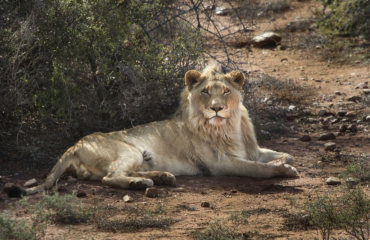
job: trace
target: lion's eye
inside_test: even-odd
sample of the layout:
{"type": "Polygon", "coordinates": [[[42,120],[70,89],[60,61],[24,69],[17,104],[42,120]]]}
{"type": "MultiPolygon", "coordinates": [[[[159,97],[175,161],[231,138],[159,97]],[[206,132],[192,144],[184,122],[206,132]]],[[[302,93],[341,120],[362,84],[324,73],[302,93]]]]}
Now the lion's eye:
{"type": "Polygon", "coordinates": [[[200,92],[203,94],[204,94],[208,95],[209,93],[208,89],[204,89],[200,92]]]}
{"type": "Polygon", "coordinates": [[[231,91],[228,89],[227,88],[224,92],[224,94],[229,94],[231,91]]]}

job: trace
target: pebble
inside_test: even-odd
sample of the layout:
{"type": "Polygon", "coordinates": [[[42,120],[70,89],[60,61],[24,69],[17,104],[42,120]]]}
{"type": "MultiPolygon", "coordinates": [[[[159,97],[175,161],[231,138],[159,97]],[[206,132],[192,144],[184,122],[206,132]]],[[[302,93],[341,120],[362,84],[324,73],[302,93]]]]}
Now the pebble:
{"type": "Polygon", "coordinates": [[[333,140],[337,139],[336,138],[336,137],[334,133],[327,133],[320,135],[321,136],[317,139],[320,141],[333,140]]]}
{"type": "Polygon", "coordinates": [[[365,121],[368,122],[370,122],[370,115],[369,115],[365,117],[365,121]]]}
{"type": "Polygon", "coordinates": [[[325,150],[328,151],[334,151],[336,148],[336,143],[332,142],[329,142],[324,145],[325,146],[325,150]]]}
{"type": "Polygon", "coordinates": [[[123,201],[126,203],[130,203],[134,201],[134,200],[131,196],[127,195],[126,194],[123,198],[123,201]]]}
{"type": "Polygon", "coordinates": [[[343,110],[339,110],[337,113],[338,116],[343,117],[347,114],[347,111],[343,110]]]}
{"type": "Polygon", "coordinates": [[[335,177],[330,177],[326,180],[326,184],[329,185],[337,185],[341,184],[341,180],[339,178],[335,177]]]}
{"type": "Polygon", "coordinates": [[[32,179],[27,181],[23,186],[26,187],[32,187],[37,185],[37,182],[35,178],[32,179]]]}
{"type": "Polygon", "coordinates": [[[353,178],[350,177],[346,179],[346,184],[350,187],[351,187],[358,184],[359,183],[358,180],[357,180],[353,178]]]}
{"type": "Polygon", "coordinates": [[[348,128],[349,127],[345,124],[343,124],[339,127],[339,131],[343,133],[343,132],[347,132],[346,131],[348,128]]]}
{"type": "Polygon", "coordinates": [[[300,137],[300,140],[303,142],[308,142],[312,140],[312,138],[308,135],[304,135],[300,137]]]}
{"type": "Polygon", "coordinates": [[[205,207],[206,208],[210,207],[210,203],[205,201],[204,200],[201,204],[201,207],[205,207]]]}
{"type": "Polygon", "coordinates": [[[12,183],[8,182],[7,184],[6,182],[3,188],[3,191],[6,193],[8,193],[10,190],[11,189],[14,187],[14,183],[12,183]]]}
{"type": "Polygon", "coordinates": [[[351,132],[357,132],[358,130],[358,129],[356,124],[351,124],[348,126],[348,130],[351,132]]]}
{"type": "Polygon", "coordinates": [[[68,176],[68,178],[67,182],[72,183],[74,183],[78,181],[77,178],[71,177],[73,176],[68,176]]]}
{"type": "Polygon", "coordinates": [[[362,98],[361,96],[352,96],[348,98],[347,101],[357,102],[361,102],[362,98]]]}
{"type": "Polygon", "coordinates": [[[357,114],[356,113],[355,111],[350,111],[346,113],[344,117],[349,118],[355,118],[357,114]]]}
{"type": "Polygon", "coordinates": [[[76,195],[78,198],[82,198],[87,196],[87,193],[83,190],[78,190],[76,195]]]}
{"type": "Polygon", "coordinates": [[[157,197],[159,192],[157,188],[153,187],[149,188],[146,188],[145,195],[147,197],[148,197],[152,198],[157,197]]]}

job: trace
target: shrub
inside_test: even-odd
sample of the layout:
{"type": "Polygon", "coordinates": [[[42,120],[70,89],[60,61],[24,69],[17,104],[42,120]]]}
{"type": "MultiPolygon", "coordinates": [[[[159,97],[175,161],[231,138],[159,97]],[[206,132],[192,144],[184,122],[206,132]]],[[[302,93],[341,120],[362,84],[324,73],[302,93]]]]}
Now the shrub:
{"type": "Polygon", "coordinates": [[[310,218],[310,224],[316,227],[320,231],[322,239],[329,240],[334,229],[341,229],[354,238],[360,240],[365,240],[370,238],[370,199],[361,188],[355,188],[357,189],[349,190],[342,194],[335,194],[320,196],[315,200],[311,202],[307,202],[304,207],[310,218]]]}
{"type": "Polygon", "coordinates": [[[324,33],[338,35],[362,35],[370,38],[370,20],[369,16],[370,10],[370,2],[367,0],[332,0],[330,1],[326,0],[322,0],[324,7],[324,9],[329,7],[330,11],[326,16],[325,14],[319,23],[319,27],[324,33]]]}
{"type": "Polygon", "coordinates": [[[5,215],[0,215],[0,240],[6,240],[10,239],[19,240],[36,240],[37,238],[36,231],[33,229],[24,221],[13,219],[12,219],[5,215]]]}

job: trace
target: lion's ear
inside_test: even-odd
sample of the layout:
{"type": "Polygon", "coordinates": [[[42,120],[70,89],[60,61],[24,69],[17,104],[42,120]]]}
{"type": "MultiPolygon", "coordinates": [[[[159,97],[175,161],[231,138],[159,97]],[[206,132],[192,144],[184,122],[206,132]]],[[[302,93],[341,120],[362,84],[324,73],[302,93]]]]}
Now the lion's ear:
{"type": "Polygon", "coordinates": [[[200,79],[201,73],[195,70],[190,70],[186,72],[185,77],[185,84],[188,88],[189,91],[191,91],[191,90],[194,85],[195,84],[200,81],[200,79]]]}
{"type": "Polygon", "coordinates": [[[229,74],[231,78],[231,82],[236,83],[238,85],[239,89],[242,89],[243,83],[244,85],[245,78],[244,74],[242,72],[238,71],[233,71],[229,73],[229,74]]]}

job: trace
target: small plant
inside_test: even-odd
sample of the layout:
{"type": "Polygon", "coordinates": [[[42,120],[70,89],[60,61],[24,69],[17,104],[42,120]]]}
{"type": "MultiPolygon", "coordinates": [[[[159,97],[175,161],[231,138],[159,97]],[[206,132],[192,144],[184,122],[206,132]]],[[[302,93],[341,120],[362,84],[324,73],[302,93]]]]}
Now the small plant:
{"type": "Polygon", "coordinates": [[[60,196],[57,192],[53,195],[44,195],[42,200],[32,205],[29,203],[28,198],[23,198],[19,204],[35,215],[35,221],[39,223],[44,222],[50,221],[59,223],[68,224],[88,223],[93,217],[94,213],[87,209],[80,207],[80,200],[77,198],[75,193],[70,195],[66,195],[60,196]]]}
{"type": "Polygon", "coordinates": [[[351,235],[354,239],[365,240],[370,238],[370,198],[365,194],[361,188],[357,188],[349,191],[346,188],[346,192],[342,194],[337,193],[318,197],[316,200],[306,203],[304,207],[309,217],[309,223],[318,229],[321,235],[323,240],[330,240],[333,230],[338,229],[344,230],[347,234],[351,235]]]}
{"type": "Polygon", "coordinates": [[[228,227],[227,221],[223,220],[217,220],[209,224],[207,229],[203,231],[197,231],[193,233],[194,239],[207,239],[218,240],[245,239],[244,234],[237,233],[237,229],[241,226],[247,225],[248,221],[249,215],[246,211],[239,212],[233,212],[228,219],[233,225],[228,227]]]}
{"type": "Polygon", "coordinates": [[[37,238],[37,234],[36,230],[33,229],[24,221],[9,218],[9,216],[5,215],[0,215],[0,240],[14,239],[15,240],[36,240],[37,238]]]}

